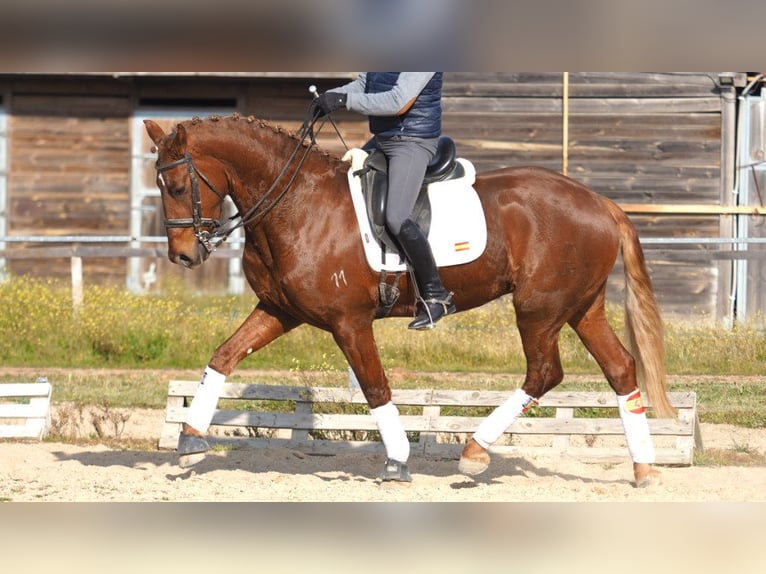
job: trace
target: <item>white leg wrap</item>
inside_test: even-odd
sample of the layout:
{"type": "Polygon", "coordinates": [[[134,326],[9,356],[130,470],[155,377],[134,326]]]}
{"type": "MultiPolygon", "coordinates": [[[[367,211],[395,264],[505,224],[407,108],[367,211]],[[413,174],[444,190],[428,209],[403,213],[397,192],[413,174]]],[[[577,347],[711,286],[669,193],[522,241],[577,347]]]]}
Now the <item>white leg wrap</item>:
{"type": "Polygon", "coordinates": [[[630,394],[621,396],[617,395],[620,416],[624,427],[627,445],[632,459],[634,463],[655,463],[655,451],[653,441],[651,437],[640,390],[637,389],[630,394]]]}
{"type": "Polygon", "coordinates": [[[383,406],[372,409],[370,411],[376,423],[386,450],[387,458],[395,460],[399,462],[406,463],[410,454],[410,445],[400,418],[398,409],[391,401],[383,406]]]}
{"type": "Polygon", "coordinates": [[[514,421],[530,407],[538,402],[521,389],[517,389],[515,393],[508,399],[494,410],[479,426],[473,436],[474,440],[485,449],[498,440],[498,439],[514,421]]]}
{"type": "Polygon", "coordinates": [[[186,423],[196,430],[202,433],[206,433],[210,424],[220,396],[226,377],[222,374],[207,366],[204,372],[200,385],[197,390],[193,399],[187,415],[186,423]]]}

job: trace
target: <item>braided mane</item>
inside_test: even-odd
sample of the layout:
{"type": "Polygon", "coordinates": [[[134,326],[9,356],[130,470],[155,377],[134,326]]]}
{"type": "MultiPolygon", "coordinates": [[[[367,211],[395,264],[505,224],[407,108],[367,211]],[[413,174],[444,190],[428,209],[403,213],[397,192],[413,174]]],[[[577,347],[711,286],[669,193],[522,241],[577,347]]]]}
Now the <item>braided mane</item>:
{"type": "MultiPolygon", "coordinates": [[[[243,121],[257,129],[266,129],[277,135],[290,139],[297,143],[300,139],[297,133],[286,129],[281,126],[251,115],[244,117],[240,114],[236,112],[229,115],[223,116],[216,114],[211,115],[205,118],[194,116],[189,120],[181,123],[188,125],[196,126],[206,124],[221,124],[225,122],[239,122],[243,121]]],[[[342,161],[339,157],[324,149],[315,146],[311,153],[316,153],[321,155],[328,159],[338,162],[342,161]]],[[[310,144],[305,140],[302,142],[304,147],[310,144]]]]}

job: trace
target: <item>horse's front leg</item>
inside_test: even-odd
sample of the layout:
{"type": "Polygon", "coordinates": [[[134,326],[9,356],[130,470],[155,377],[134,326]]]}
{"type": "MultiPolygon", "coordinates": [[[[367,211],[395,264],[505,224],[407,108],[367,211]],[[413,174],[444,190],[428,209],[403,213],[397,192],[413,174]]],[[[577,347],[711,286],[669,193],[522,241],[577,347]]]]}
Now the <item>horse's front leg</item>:
{"type": "Polygon", "coordinates": [[[412,482],[407,463],[410,453],[410,444],[399,415],[398,409],[391,400],[391,390],[381,362],[374,336],[372,324],[362,326],[356,325],[344,325],[336,327],[333,331],[334,338],[354,372],[370,408],[370,412],[375,421],[386,451],[387,459],[384,469],[379,477],[383,481],[412,482]]]}
{"type": "Polygon", "coordinates": [[[194,396],[180,436],[177,450],[181,467],[188,467],[201,461],[210,447],[205,437],[218,402],[226,378],[243,359],[283,334],[299,325],[299,321],[283,315],[260,302],[233,335],[217,348],[204,372],[201,382],[194,396]]]}

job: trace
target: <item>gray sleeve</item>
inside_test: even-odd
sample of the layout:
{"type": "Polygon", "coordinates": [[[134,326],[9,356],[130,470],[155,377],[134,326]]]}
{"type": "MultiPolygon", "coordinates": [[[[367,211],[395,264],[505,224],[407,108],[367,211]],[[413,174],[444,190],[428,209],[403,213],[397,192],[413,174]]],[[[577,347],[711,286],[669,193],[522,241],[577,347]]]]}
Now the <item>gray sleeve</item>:
{"type": "Polygon", "coordinates": [[[361,72],[354,80],[342,86],[328,90],[328,92],[343,93],[349,94],[352,93],[364,93],[365,89],[366,81],[366,72],[361,72]]]}
{"type": "Polygon", "coordinates": [[[409,102],[417,97],[436,72],[401,72],[394,87],[389,91],[371,94],[364,93],[364,87],[366,80],[366,73],[363,78],[362,74],[354,81],[334,91],[342,91],[348,95],[346,108],[365,115],[380,116],[389,116],[398,115],[409,102]],[[361,76],[363,82],[357,83],[361,76]]]}

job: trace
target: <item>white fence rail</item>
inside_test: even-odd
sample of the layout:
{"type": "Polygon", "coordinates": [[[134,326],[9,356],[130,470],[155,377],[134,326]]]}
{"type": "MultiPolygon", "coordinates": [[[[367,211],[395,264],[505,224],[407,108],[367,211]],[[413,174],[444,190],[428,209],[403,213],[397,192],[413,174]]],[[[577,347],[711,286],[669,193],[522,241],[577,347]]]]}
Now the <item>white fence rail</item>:
{"type": "Polygon", "coordinates": [[[51,422],[50,405],[52,390],[50,383],[44,378],[39,378],[36,383],[0,383],[0,438],[31,439],[41,440],[45,435],[50,427],[51,422]]]}

